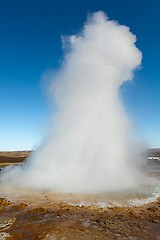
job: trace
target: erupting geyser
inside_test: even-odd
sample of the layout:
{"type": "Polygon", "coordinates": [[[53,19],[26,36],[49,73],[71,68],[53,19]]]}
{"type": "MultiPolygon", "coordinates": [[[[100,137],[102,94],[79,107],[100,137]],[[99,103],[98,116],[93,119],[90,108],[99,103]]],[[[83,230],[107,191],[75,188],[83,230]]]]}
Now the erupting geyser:
{"type": "Polygon", "coordinates": [[[56,113],[54,114],[53,127],[50,132],[47,142],[44,143],[23,166],[14,168],[6,169],[1,178],[1,182],[8,183],[18,186],[51,190],[58,192],[80,192],[84,193],[91,192],[102,192],[122,190],[133,187],[137,184],[138,178],[137,163],[136,159],[137,155],[131,134],[131,125],[120,100],[119,93],[119,87],[126,81],[132,79],[133,71],[140,65],[142,56],[140,51],[135,47],[136,36],[131,33],[128,27],[121,25],[114,21],[109,20],[103,12],[96,12],[91,15],[85,25],[81,34],[77,36],[71,36],[66,39],[70,49],[67,53],[60,71],[53,77],[52,90],[56,107],[56,113]]]}

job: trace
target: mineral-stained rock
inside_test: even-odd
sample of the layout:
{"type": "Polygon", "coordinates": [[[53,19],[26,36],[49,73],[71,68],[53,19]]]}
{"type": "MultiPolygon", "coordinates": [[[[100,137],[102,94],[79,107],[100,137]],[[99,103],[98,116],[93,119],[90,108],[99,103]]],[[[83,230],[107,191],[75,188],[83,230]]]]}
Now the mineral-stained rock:
{"type": "Polygon", "coordinates": [[[4,198],[0,198],[0,206],[8,206],[12,205],[11,201],[7,200],[9,199],[4,198]]]}
{"type": "Polygon", "coordinates": [[[10,234],[5,232],[0,232],[0,240],[5,240],[9,238],[10,236],[10,234]]]}
{"type": "Polygon", "coordinates": [[[33,198],[33,203],[24,199],[24,201],[14,201],[13,203],[1,197],[0,202],[0,233],[10,234],[7,240],[33,240],[37,239],[42,240],[57,240],[61,239],[68,240],[95,240],[118,239],[120,240],[125,239],[136,240],[149,239],[147,240],[157,239],[160,234],[160,210],[158,201],[150,204],[139,207],[116,207],[100,209],[96,207],[83,206],[83,207],[76,206],[65,203],[57,203],[50,201],[50,203],[43,202],[36,204],[36,202],[33,198]]]}
{"type": "Polygon", "coordinates": [[[7,229],[14,223],[15,219],[16,218],[4,217],[0,217],[0,232],[1,232],[7,229]]]}

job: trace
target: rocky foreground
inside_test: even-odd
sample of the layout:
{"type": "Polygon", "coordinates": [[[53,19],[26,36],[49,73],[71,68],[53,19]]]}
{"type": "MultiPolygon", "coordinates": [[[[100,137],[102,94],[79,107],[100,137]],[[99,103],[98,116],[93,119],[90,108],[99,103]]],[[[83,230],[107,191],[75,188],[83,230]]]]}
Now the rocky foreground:
{"type": "Polygon", "coordinates": [[[113,207],[103,208],[71,205],[64,203],[55,203],[51,199],[47,199],[47,195],[44,195],[45,201],[40,204],[36,204],[34,201],[21,201],[23,202],[15,201],[11,202],[5,198],[0,198],[0,239],[15,240],[33,240],[37,239],[54,240],[82,240],[80,239],[88,240],[101,239],[99,240],[108,239],[127,239],[131,240],[146,239],[160,239],[160,199],[156,202],[144,205],[140,207],[113,207]]]}
{"type": "MultiPolygon", "coordinates": [[[[23,196],[20,191],[18,197],[16,195],[16,191],[5,191],[0,185],[0,240],[50,240],[100,240],[108,239],[110,240],[114,239],[143,240],[147,239],[151,240],[153,239],[160,240],[160,198],[155,202],[143,205],[138,207],[134,206],[114,207],[116,206],[107,207],[85,206],[82,204],[70,204],[61,200],[55,201],[54,195],[45,192],[40,195],[37,193],[26,192],[23,196]]],[[[31,152],[24,152],[4,153],[0,152],[0,162],[1,166],[20,163],[26,159],[31,152]]]]}

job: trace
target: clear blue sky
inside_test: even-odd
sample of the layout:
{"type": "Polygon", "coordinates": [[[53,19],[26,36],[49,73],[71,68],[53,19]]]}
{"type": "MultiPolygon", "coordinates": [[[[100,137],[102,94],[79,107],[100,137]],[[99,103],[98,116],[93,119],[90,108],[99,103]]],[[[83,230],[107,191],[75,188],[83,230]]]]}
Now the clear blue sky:
{"type": "Polygon", "coordinates": [[[150,146],[156,147],[160,147],[160,13],[159,15],[160,4],[160,0],[55,0],[1,0],[0,3],[0,150],[15,150],[32,149],[40,144],[44,134],[49,119],[51,115],[51,111],[47,101],[46,92],[47,92],[41,78],[45,71],[59,68],[62,59],[63,53],[61,46],[61,35],[67,35],[76,34],[81,28],[86,18],[88,13],[99,10],[105,11],[108,15],[110,19],[115,19],[121,24],[129,26],[132,32],[136,34],[138,40],[137,45],[143,53],[142,71],[136,72],[134,81],[126,84],[122,89],[123,99],[126,109],[130,114],[140,135],[146,140],[150,146]]]}

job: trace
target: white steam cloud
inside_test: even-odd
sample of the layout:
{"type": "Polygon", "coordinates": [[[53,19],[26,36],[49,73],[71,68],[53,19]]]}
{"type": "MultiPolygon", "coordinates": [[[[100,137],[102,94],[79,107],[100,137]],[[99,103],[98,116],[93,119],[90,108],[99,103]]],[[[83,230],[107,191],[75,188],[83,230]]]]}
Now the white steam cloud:
{"type": "Polygon", "coordinates": [[[101,11],[92,14],[83,29],[82,35],[68,37],[67,39],[70,49],[67,53],[60,71],[53,78],[52,91],[57,110],[55,115],[54,113],[53,127],[50,131],[50,135],[44,145],[30,157],[23,166],[5,170],[1,178],[1,182],[23,187],[51,190],[58,192],[80,192],[84,193],[91,192],[99,193],[97,192],[118,191],[133,187],[137,184],[138,179],[137,160],[136,162],[137,155],[131,134],[131,125],[128,117],[123,108],[119,95],[119,87],[126,81],[132,79],[133,71],[140,65],[142,56],[141,52],[135,47],[136,36],[131,33],[128,27],[121,25],[114,21],[109,20],[105,14],[101,11]]]}

